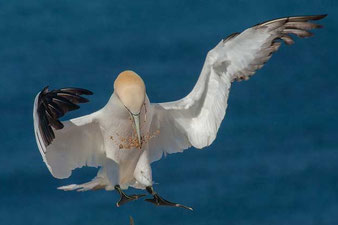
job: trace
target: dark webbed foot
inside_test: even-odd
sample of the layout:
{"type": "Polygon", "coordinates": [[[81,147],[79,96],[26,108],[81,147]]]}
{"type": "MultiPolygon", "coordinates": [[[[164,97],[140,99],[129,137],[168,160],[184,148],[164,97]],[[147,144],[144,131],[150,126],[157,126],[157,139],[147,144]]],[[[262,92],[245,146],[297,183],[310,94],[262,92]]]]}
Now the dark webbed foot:
{"type": "Polygon", "coordinates": [[[151,187],[146,187],[146,189],[152,196],[153,194],[153,199],[145,199],[145,201],[155,204],[157,206],[164,206],[179,207],[193,211],[191,210],[194,210],[190,207],[185,206],[180,204],[171,202],[166,200],[161,197],[154,191],[153,187],[149,186],[151,187]]]}
{"type": "Polygon", "coordinates": [[[117,207],[119,207],[124,204],[130,201],[136,200],[147,195],[143,194],[133,195],[130,195],[130,196],[124,193],[118,184],[117,186],[116,184],[115,189],[120,195],[120,199],[116,204],[117,207]]]}

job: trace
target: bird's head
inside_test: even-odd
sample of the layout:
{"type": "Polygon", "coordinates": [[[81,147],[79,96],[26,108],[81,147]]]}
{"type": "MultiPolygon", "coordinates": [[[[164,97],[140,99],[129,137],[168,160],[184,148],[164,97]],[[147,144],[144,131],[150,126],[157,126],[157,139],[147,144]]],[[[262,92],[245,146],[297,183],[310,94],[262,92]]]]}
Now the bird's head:
{"type": "Polygon", "coordinates": [[[137,135],[140,146],[141,146],[140,125],[140,115],[141,109],[145,101],[146,91],[145,85],[141,77],[134,72],[129,70],[121,72],[116,79],[114,83],[114,89],[116,94],[121,102],[129,113],[131,117],[134,122],[137,135]]]}

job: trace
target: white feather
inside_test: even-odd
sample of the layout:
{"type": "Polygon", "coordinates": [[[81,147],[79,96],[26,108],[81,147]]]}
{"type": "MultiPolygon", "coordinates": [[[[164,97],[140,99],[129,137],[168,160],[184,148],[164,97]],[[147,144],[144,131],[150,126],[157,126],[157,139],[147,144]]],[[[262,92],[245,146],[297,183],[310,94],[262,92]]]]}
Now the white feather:
{"type": "Polygon", "coordinates": [[[51,145],[45,146],[41,139],[41,135],[38,128],[39,120],[37,113],[37,104],[38,94],[35,99],[33,115],[34,119],[34,128],[38,146],[43,159],[52,175],[57,178],[68,178],[71,174],[71,170],[84,166],[89,166],[96,167],[101,166],[105,155],[102,136],[98,123],[92,118],[95,118],[95,113],[63,122],[64,128],[60,130],[54,130],[55,134],[55,139],[51,145]]]}
{"type": "MultiPolygon", "coordinates": [[[[151,146],[151,161],[159,160],[163,154],[170,153],[181,152],[191,146],[200,149],[210,145],[215,139],[221,123],[225,116],[231,83],[235,80],[247,80],[251,76],[269,60],[273,52],[277,51],[281,44],[275,41],[282,38],[292,27],[295,30],[299,27],[311,29],[320,27],[319,25],[306,23],[309,20],[316,20],[325,17],[325,15],[318,16],[281,18],[263,23],[247,29],[240,34],[236,33],[219,42],[217,46],[208,53],[200,75],[196,84],[192,91],[185,97],[177,101],[164,103],[152,104],[153,109],[153,122],[150,129],[154,130],[159,129],[161,133],[160,137],[152,141],[151,146]]],[[[292,39],[287,35],[288,44],[290,44],[292,39]]]]}

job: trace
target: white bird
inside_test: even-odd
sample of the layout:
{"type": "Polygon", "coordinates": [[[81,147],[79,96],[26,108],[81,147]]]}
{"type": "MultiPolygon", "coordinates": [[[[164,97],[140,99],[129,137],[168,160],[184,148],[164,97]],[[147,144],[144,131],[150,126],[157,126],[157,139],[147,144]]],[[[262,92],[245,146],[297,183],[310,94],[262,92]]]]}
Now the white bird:
{"type": "Polygon", "coordinates": [[[163,205],[187,208],[192,208],[164,200],[153,190],[153,186],[151,163],[160,159],[164,155],[178,152],[182,152],[192,146],[199,149],[209,146],[215,139],[222,120],[225,116],[230,86],[234,80],[247,80],[270,59],[272,53],[277,51],[283,41],[287,44],[294,44],[290,34],[303,38],[313,35],[307,30],[322,27],[307,21],[323,19],[326,15],[281,18],[262,23],[245,30],[241,33],[235,33],[222,40],[207,54],[205,62],[195,87],[187,96],[175,102],[159,103],[150,103],[146,92],[146,88],[142,78],[132,71],[125,71],[119,74],[114,83],[114,91],[107,104],[100,110],[88,115],[62,122],[58,120],[68,111],[80,108],[76,104],[89,101],[79,95],[86,94],[93,94],[88,90],[76,88],[66,88],[50,91],[46,87],[36,95],[33,112],[36,141],[44,161],[53,176],[60,179],[67,178],[71,175],[73,169],[85,166],[100,167],[97,176],[88,183],[63,186],[58,189],[83,191],[101,189],[118,191],[121,197],[117,206],[145,195],[127,195],[121,190],[130,187],[145,189],[154,197],[146,200],[157,205],[163,205]]]}

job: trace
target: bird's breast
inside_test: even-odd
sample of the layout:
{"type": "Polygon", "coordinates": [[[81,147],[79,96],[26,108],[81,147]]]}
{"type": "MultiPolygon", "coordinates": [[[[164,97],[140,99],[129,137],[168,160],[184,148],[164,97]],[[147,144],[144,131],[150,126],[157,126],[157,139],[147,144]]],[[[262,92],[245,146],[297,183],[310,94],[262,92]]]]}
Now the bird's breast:
{"type": "Polygon", "coordinates": [[[152,132],[150,130],[151,121],[152,117],[151,112],[149,109],[149,101],[150,100],[146,101],[141,109],[140,116],[141,146],[139,142],[134,124],[134,123],[130,115],[126,110],[124,111],[117,112],[112,115],[111,122],[106,123],[105,132],[106,140],[108,140],[108,145],[114,149],[130,151],[131,150],[141,150],[145,148],[147,143],[153,138],[155,138],[159,133],[158,131],[152,132]]]}

